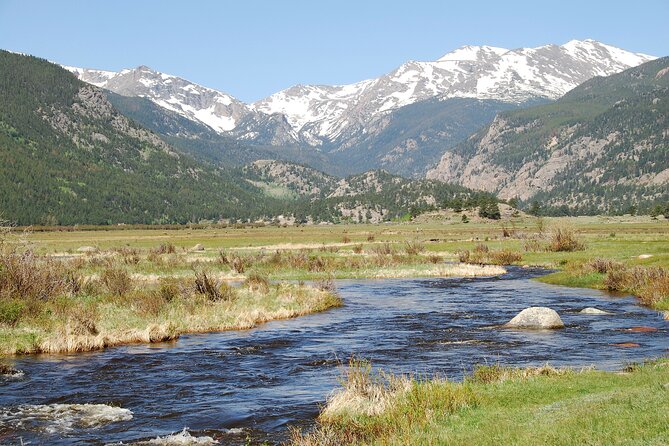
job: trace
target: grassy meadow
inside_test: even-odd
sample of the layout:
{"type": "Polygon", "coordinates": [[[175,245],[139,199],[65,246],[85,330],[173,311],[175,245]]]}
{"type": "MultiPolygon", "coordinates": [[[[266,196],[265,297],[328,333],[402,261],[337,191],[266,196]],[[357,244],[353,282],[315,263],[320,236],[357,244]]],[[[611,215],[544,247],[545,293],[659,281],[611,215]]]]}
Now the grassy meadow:
{"type": "Polygon", "coordinates": [[[519,369],[496,366],[480,366],[461,383],[438,379],[428,380],[373,372],[368,364],[359,361],[351,364],[342,382],[342,387],[332,394],[320,415],[315,429],[310,432],[293,432],[291,446],[334,446],[346,444],[373,445],[589,445],[666,445],[669,437],[669,360],[661,360],[639,365],[631,365],[617,373],[592,370],[555,369],[549,366],[519,369]]]}
{"type": "MultiPolygon", "coordinates": [[[[464,224],[458,214],[434,214],[410,223],[368,225],[193,227],[152,229],[127,227],[13,230],[2,235],[0,246],[0,354],[70,352],[92,350],[125,343],[166,341],[185,333],[250,328],[262,322],[325,310],[342,305],[332,278],[425,277],[494,275],[503,273],[505,265],[538,266],[557,270],[538,280],[559,285],[594,288],[636,294],[642,304],[669,313],[669,221],[638,217],[533,218],[526,215],[492,222],[475,218],[464,224]]],[[[662,445],[669,437],[669,363],[665,360],[628,368],[619,373],[590,370],[559,370],[548,367],[523,369],[489,366],[476,368],[474,374],[459,383],[438,379],[427,380],[373,372],[370,365],[358,360],[347,367],[341,387],[328,400],[313,431],[292,433],[293,446],[357,444],[381,445],[432,444],[662,445]]]]}

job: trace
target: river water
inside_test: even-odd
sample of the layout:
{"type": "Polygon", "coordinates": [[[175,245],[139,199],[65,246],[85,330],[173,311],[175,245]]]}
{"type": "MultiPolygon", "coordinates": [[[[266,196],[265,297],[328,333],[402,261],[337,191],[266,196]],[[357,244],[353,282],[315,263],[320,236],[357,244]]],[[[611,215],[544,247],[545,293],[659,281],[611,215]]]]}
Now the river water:
{"type": "Polygon", "coordinates": [[[271,322],[251,330],[185,336],[172,343],[111,348],[106,351],[74,355],[30,356],[11,360],[11,366],[24,372],[23,376],[0,379],[0,444],[128,444],[182,432],[168,439],[206,443],[212,438],[222,444],[275,443],[285,440],[289,426],[309,427],[329,392],[338,385],[342,365],[353,355],[370,360],[374,366],[388,371],[459,379],[477,363],[516,365],[594,366],[604,369],[618,369],[626,363],[667,355],[669,324],[657,312],[638,306],[632,297],[617,297],[593,290],[558,287],[528,280],[544,272],[530,269],[510,268],[509,273],[497,278],[399,279],[340,281],[336,283],[345,307],[290,320],[271,322]],[[567,328],[550,331],[515,331],[497,327],[528,306],[549,306],[559,312],[567,328]],[[611,311],[613,315],[582,315],[577,312],[586,306],[611,311]],[[658,331],[636,332],[627,330],[636,326],[652,327],[658,331]],[[635,343],[636,348],[623,348],[614,344],[635,343]]]}

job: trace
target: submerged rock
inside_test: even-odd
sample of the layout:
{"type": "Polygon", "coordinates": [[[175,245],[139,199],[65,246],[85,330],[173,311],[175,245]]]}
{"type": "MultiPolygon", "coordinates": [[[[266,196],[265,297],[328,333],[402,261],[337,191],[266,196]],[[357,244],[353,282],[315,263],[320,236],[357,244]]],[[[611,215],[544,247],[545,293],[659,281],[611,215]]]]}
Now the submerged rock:
{"type": "Polygon", "coordinates": [[[625,348],[636,348],[641,346],[637,343],[629,342],[625,342],[623,343],[609,344],[616,347],[625,348]]]}
{"type": "Polygon", "coordinates": [[[634,332],[644,333],[647,332],[656,332],[659,330],[658,329],[654,327],[642,326],[636,326],[625,330],[625,331],[634,332]]]}
{"type": "Polygon", "coordinates": [[[13,377],[22,376],[23,372],[7,365],[0,363],[0,376],[13,377]]]}
{"type": "Polygon", "coordinates": [[[578,313],[582,314],[595,315],[610,315],[614,313],[612,313],[592,307],[588,307],[583,309],[578,313]]]}
{"type": "Polygon", "coordinates": [[[531,307],[523,310],[504,326],[511,328],[538,329],[550,329],[563,328],[564,324],[559,315],[555,310],[545,307],[531,307]]]}

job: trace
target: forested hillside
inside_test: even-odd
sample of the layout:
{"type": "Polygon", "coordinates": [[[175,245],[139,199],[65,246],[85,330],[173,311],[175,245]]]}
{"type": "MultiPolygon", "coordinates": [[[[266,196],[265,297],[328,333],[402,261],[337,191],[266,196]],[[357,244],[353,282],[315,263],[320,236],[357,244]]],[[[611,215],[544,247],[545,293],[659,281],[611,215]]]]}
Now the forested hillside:
{"type": "Polygon", "coordinates": [[[452,199],[495,199],[491,196],[433,181],[412,181],[380,171],[340,179],[307,167],[276,160],[270,169],[261,169],[262,162],[244,168],[225,165],[230,151],[248,149],[219,135],[204,150],[195,150],[180,143],[194,134],[211,136],[209,129],[162,110],[156,114],[152,104],[139,98],[108,97],[105,91],[80,81],[65,69],[44,60],[2,51],[0,57],[0,217],[20,225],[41,224],[56,225],[138,223],[179,223],[209,221],[271,221],[281,215],[294,222],[382,221],[448,205],[452,199]],[[319,193],[305,193],[304,180],[318,188],[319,193]],[[112,103],[120,107],[135,120],[122,115],[112,103]],[[280,175],[272,169],[281,165],[280,175]],[[150,130],[162,132],[162,138],[150,130]]]}
{"type": "Polygon", "coordinates": [[[493,123],[454,149],[446,152],[437,166],[428,173],[428,177],[496,193],[507,199],[517,197],[529,206],[533,200],[545,207],[547,212],[586,214],[606,212],[623,212],[634,205],[646,209],[669,201],[669,57],[664,57],[611,76],[595,78],[576,88],[554,103],[517,111],[501,113],[493,123]]]}
{"type": "Polygon", "coordinates": [[[247,182],[234,180],[216,169],[202,165],[177,152],[154,134],[134,123],[118,113],[101,90],[78,80],[70,73],[58,66],[41,59],[0,51],[0,197],[0,215],[19,224],[136,223],[184,222],[225,217],[242,218],[258,212],[265,199],[263,194],[247,182]]]}

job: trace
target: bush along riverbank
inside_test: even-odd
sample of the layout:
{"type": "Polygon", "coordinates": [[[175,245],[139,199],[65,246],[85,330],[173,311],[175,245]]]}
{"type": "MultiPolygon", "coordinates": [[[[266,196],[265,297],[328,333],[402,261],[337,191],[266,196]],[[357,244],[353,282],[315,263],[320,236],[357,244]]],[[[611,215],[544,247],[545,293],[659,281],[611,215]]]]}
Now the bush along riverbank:
{"type": "MultiPolygon", "coordinates": [[[[562,255],[577,254],[572,257],[563,257],[558,264],[551,265],[561,271],[538,278],[542,282],[552,284],[574,287],[591,288],[632,294],[640,299],[640,304],[665,312],[665,318],[669,319],[669,269],[659,265],[631,265],[626,262],[598,256],[598,248],[589,249],[585,242],[580,239],[573,228],[567,225],[557,225],[546,232],[524,240],[523,247],[526,254],[530,254],[535,263],[544,264],[549,263],[549,256],[558,253],[562,255]],[[594,257],[587,257],[590,252],[594,257]]],[[[461,250],[458,254],[460,262],[482,265],[494,265],[523,264],[523,253],[507,249],[493,250],[483,243],[479,243],[471,250],[461,250]]],[[[650,259],[653,255],[641,255],[631,259],[636,261],[650,259]]]]}
{"type": "Polygon", "coordinates": [[[282,283],[272,284],[261,274],[248,274],[240,286],[233,286],[202,267],[196,267],[189,276],[163,277],[151,282],[135,280],[128,272],[121,260],[110,260],[97,276],[82,275],[80,260],[61,260],[37,256],[31,251],[4,249],[0,255],[0,354],[51,353],[79,352],[132,343],[169,341],[185,333],[246,329],[270,320],[291,318],[340,306],[341,300],[328,282],[314,286],[282,283]]]}
{"type": "Polygon", "coordinates": [[[659,360],[640,365],[630,365],[618,373],[592,370],[556,369],[549,366],[519,369],[500,366],[481,366],[461,382],[451,382],[444,379],[427,380],[372,371],[371,366],[363,361],[352,361],[345,373],[341,388],[330,396],[317,421],[317,426],[310,432],[293,431],[291,446],[337,446],[345,444],[376,445],[424,445],[428,444],[497,445],[570,445],[581,444],[604,445],[664,445],[669,435],[667,416],[669,409],[669,360],[659,360]]]}

